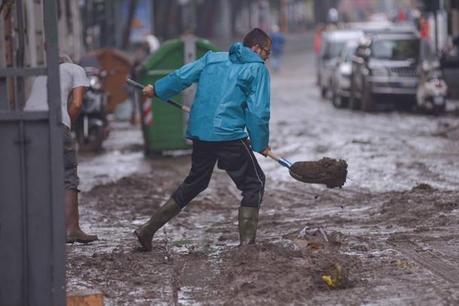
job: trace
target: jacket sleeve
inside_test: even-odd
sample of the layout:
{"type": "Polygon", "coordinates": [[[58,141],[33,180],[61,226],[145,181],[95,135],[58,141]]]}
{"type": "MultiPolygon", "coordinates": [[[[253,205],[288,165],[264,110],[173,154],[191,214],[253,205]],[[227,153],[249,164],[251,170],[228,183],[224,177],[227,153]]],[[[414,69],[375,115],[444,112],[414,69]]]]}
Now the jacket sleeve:
{"type": "Polygon", "coordinates": [[[206,67],[207,57],[211,51],[209,51],[203,56],[199,59],[191,63],[185,65],[164,77],[155,82],[154,86],[156,95],[162,100],[165,101],[170,98],[176,95],[199,80],[200,75],[203,69],[206,67]]]}
{"type": "Polygon", "coordinates": [[[254,78],[251,87],[250,95],[249,95],[247,103],[246,120],[246,125],[249,135],[253,151],[261,152],[267,148],[269,143],[269,131],[270,109],[270,79],[268,70],[264,65],[260,65],[254,78]]]}

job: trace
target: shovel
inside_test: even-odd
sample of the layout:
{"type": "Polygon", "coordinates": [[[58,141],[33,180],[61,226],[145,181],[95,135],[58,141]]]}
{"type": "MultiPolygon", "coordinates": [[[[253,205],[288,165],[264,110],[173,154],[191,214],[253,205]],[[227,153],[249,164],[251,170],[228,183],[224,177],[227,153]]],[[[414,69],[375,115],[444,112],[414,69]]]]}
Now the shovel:
{"type": "MultiPolygon", "coordinates": [[[[344,184],[347,174],[347,163],[343,160],[338,161],[327,158],[321,160],[317,162],[297,162],[293,163],[283,157],[278,156],[273,152],[270,149],[267,154],[270,158],[276,161],[281,165],[289,169],[289,172],[292,177],[297,180],[306,183],[312,183],[325,184],[328,188],[340,187],[344,184]],[[330,165],[330,162],[337,164],[337,163],[341,164],[336,175],[333,173],[331,174],[326,171],[317,171],[316,166],[326,159],[325,164],[330,165]],[[321,172],[325,173],[326,177],[324,178],[321,172]],[[311,171],[312,169],[316,171],[311,171]]],[[[165,102],[175,107],[180,109],[185,112],[190,112],[190,108],[180,104],[175,101],[169,99],[165,102]]],[[[145,86],[131,79],[127,78],[126,82],[130,85],[142,91],[145,86]]]]}
{"type": "MultiPolygon", "coordinates": [[[[190,112],[190,108],[184,105],[182,105],[170,99],[169,98],[166,102],[177,108],[181,109],[183,111],[188,113],[190,112]]],[[[143,90],[143,89],[145,86],[129,78],[126,79],[127,84],[128,84],[139,90],[143,90]]]]}

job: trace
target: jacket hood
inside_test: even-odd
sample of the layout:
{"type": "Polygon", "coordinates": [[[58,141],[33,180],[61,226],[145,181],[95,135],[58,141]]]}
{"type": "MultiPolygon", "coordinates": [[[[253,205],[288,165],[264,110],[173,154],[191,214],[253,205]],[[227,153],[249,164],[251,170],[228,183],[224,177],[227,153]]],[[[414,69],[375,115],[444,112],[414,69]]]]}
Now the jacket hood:
{"type": "Polygon", "coordinates": [[[229,57],[231,62],[236,63],[256,63],[254,62],[264,63],[264,62],[259,55],[243,45],[243,44],[239,42],[232,45],[229,51],[229,57]]]}

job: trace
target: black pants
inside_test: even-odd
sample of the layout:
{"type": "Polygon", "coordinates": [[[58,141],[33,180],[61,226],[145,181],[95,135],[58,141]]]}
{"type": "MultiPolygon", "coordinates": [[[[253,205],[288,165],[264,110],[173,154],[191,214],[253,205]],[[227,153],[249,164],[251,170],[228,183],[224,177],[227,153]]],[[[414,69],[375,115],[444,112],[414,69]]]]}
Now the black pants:
{"type": "Polygon", "coordinates": [[[201,192],[207,188],[216,162],[219,168],[226,171],[242,194],[241,206],[252,207],[259,208],[263,197],[265,181],[265,176],[257,161],[251,148],[246,139],[223,142],[207,142],[194,140],[193,144],[192,163],[190,172],[184,181],[173,194],[172,197],[180,207],[184,207],[201,192]]]}

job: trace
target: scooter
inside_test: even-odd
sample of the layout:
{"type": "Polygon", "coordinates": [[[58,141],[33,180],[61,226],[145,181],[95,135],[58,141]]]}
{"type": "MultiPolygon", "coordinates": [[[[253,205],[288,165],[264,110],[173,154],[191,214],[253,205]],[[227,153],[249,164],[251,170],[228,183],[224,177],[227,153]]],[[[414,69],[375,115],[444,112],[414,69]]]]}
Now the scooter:
{"type": "Polygon", "coordinates": [[[102,82],[107,75],[106,71],[88,67],[85,69],[89,76],[89,81],[90,85],[83,99],[83,104],[81,112],[74,125],[74,129],[78,146],[80,151],[89,151],[96,152],[101,150],[103,142],[109,136],[110,130],[106,114],[107,94],[103,89],[102,82]]]}
{"type": "Polygon", "coordinates": [[[420,83],[417,93],[417,107],[422,110],[434,114],[439,114],[444,112],[446,108],[446,104],[448,88],[446,83],[443,78],[440,70],[434,70],[429,72],[424,81],[420,83]]]}

